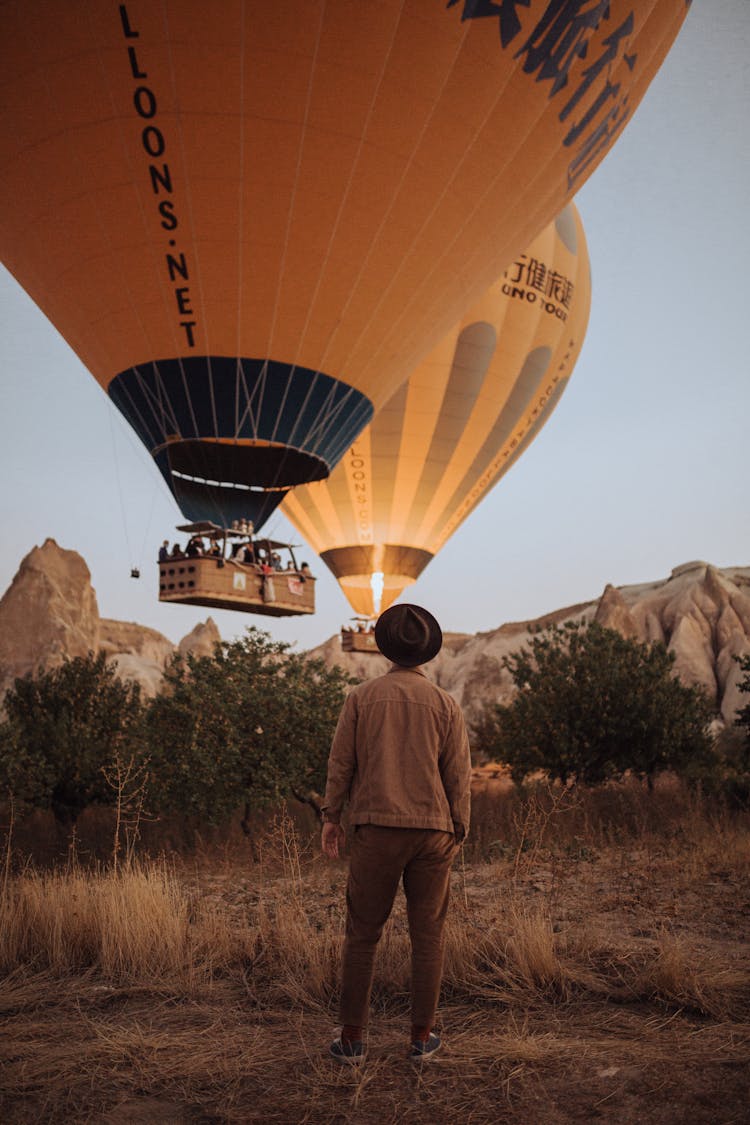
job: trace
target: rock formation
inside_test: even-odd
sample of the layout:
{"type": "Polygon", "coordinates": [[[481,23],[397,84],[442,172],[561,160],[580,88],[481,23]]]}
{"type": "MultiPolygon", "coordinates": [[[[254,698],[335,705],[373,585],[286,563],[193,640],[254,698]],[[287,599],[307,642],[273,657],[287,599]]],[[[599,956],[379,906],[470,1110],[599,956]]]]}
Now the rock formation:
{"type": "Polygon", "coordinates": [[[175,652],[209,654],[220,637],[217,627],[211,618],[195,627],[177,646],[156,630],[137,624],[100,618],[90,573],[84,561],[75,551],[62,549],[53,539],[47,539],[41,548],[35,547],[22,561],[16,576],[0,602],[0,700],[17,676],[57,666],[65,659],[102,651],[121,677],[138,682],[146,695],[152,696],[159,690],[165,666],[175,652]]]}
{"type": "Polygon", "coordinates": [[[0,698],[16,677],[36,672],[40,667],[49,668],[60,665],[66,657],[71,658],[97,650],[99,642],[99,616],[97,602],[86,563],[75,551],[61,549],[53,539],[48,538],[42,547],[34,547],[21,563],[13,582],[0,601],[0,698]]]}
{"type": "MultiPolygon", "coordinates": [[[[732,721],[737,708],[747,702],[738,691],[737,655],[750,653],[750,567],[716,568],[700,560],[676,567],[667,580],[616,588],[608,584],[599,599],[559,609],[533,621],[510,623],[477,635],[445,634],[443,650],[427,669],[429,676],[456,697],[470,720],[489,702],[510,700],[514,687],[502,659],[526,643],[532,628],[572,620],[596,621],[638,641],[663,641],[675,655],[675,671],[685,683],[702,685],[726,723],[732,721]]],[[[48,539],[41,548],[34,548],[21,563],[15,579],[0,602],[0,698],[16,676],[57,665],[65,658],[102,650],[115,665],[120,675],[138,681],[149,696],[159,690],[165,665],[175,651],[209,656],[221,636],[212,618],[197,626],[176,647],[158,631],[137,624],[100,619],[88,568],[80,556],[48,539]]],[[[386,670],[387,662],[378,654],[343,652],[337,635],[312,652],[330,666],[337,664],[358,678],[369,678],[386,670]]]]}
{"type": "MultiPolygon", "coordinates": [[[[426,668],[429,676],[455,696],[470,720],[489,702],[507,702],[515,691],[509,674],[502,666],[502,659],[525,644],[532,628],[572,620],[594,621],[639,641],[661,641],[675,654],[675,670],[684,683],[701,685],[726,723],[732,723],[737,708],[747,702],[737,690],[739,671],[735,656],[750,653],[750,567],[717,569],[704,562],[693,562],[676,567],[667,580],[618,588],[608,585],[598,600],[567,607],[532,621],[506,624],[494,630],[474,636],[449,635],[439,656],[426,668]]],[[[337,663],[354,675],[369,679],[384,669],[383,657],[342,652],[335,637],[313,652],[330,664],[337,663]]]]}
{"type": "Polygon", "coordinates": [[[634,639],[639,637],[638,627],[630,612],[623,596],[616,588],[608,583],[599,602],[593,620],[604,627],[615,630],[625,637],[634,639]]]}
{"type": "Polygon", "coordinates": [[[99,648],[109,657],[127,653],[162,668],[173,653],[175,647],[169,639],[154,629],[134,623],[100,619],[100,631],[99,648]]]}
{"type": "Polygon", "coordinates": [[[192,631],[179,642],[178,651],[183,656],[190,654],[197,656],[212,656],[216,645],[221,641],[220,633],[213,619],[209,617],[205,622],[197,624],[192,631]]]}
{"type": "Polygon", "coordinates": [[[153,629],[134,623],[100,619],[100,651],[104,651],[110,663],[114,665],[119,676],[139,683],[145,696],[154,696],[160,688],[165,666],[175,650],[175,646],[164,635],[153,629]]]}

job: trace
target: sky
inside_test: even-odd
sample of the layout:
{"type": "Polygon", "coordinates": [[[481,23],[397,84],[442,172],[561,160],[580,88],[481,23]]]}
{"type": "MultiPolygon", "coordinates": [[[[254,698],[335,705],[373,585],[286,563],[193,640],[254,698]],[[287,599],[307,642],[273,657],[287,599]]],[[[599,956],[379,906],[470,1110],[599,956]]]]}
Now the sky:
{"type": "MultiPolygon", "coordinates": [[[[750,201],[750,0],[696,0],[670,52],[628,127],[576,197],[588,241],[592,272],[592,307],[587,337],[567,391],[542,433],[401,598],[428,606],[446,631],[476,633],[600,596],[607,582],[617,586],[666,579],[675,565],[701,558],[719,567],[750,565],[747,456],[750,449],[750,366],[748,362],[750,201]]],[[[85,557],[102,616],[152,626],[176,642],[210,614],[225,640],[239,636],[252,624],[304,651],[330,638],[353,613],[334,579],[312,552],[303,550],[316,575],[317,612],[313,617],[273,618],[159,603],[156,549],[183,519],[148,453],[72,351],[11,276],[0,266],[0,448],[3,467],[0,593],[8,587],[23,557],[48,537],[85,557]],[[141,579],[130,578],[131,567],[140,567],[141,579]]],[[[274,515],[263,530],[275,537],[299,544],[300,538],[281,515],[274,515]]]]}

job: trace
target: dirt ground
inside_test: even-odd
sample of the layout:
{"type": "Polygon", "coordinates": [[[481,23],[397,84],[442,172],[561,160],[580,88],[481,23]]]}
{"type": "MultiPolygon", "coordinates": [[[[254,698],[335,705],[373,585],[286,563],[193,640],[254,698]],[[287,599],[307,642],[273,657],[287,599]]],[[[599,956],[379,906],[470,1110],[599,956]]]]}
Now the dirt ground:
{"type": "Polygon", "coordinates": [[[329,865],[312,851],[271,863],[183,866],[174,873],[196,916],[244,936],[238,953],[218,962],[207,979],[108,979],[94,964],[72,975],[21,963],[0,986],[0,1119],[4,1122],[164,1122],[461,1123],[521,1122],[536,1125],[576,1122],[730,1125],[750,1121],[750,890],[747,833],[598,847],[580,845],[522,852],[487,863],[456,862],[441,1019],[444,1048],[435,1060],[417,1070],[405,1059],[408,1022],[408,946],[403,902],[399,902],[381,943],[365,1063],[343,1068],[327,1057],[336,1011],[337,958],[343,924],[344,863],[329,865]]]}

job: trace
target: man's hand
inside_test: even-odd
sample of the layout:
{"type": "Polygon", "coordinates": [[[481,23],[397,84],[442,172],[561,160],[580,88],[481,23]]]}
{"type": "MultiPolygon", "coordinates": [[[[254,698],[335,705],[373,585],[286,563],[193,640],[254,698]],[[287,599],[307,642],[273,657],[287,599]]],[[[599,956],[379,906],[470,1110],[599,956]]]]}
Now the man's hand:
{"type": "Polygon", "coordinates": [[[335,859],[339,858],[339,848],[343,843],[345,835],[344,830],[340,824],[326,822],[323,826],[321,840],[321,845],[323,853],[330,859],[335,859]]]}

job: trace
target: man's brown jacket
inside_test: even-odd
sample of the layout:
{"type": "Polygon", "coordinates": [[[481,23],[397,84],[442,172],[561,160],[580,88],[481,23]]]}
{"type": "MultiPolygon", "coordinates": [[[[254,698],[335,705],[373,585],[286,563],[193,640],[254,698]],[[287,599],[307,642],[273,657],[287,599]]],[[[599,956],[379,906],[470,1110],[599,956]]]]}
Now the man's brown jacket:
{"type": "Polygon", "coordinates": [[[328,762],[327,786],[323,807],[325,820],[338,823],[344,804],[349,801],[349,823],[445,830],[463,839],[469,828],[471,763],[468,739],[461,710],[452,696],[427,680],[419,669],[409,669],[394,665],[387,674],[355,687],[348,696],[338,721],[328,762]]]}

